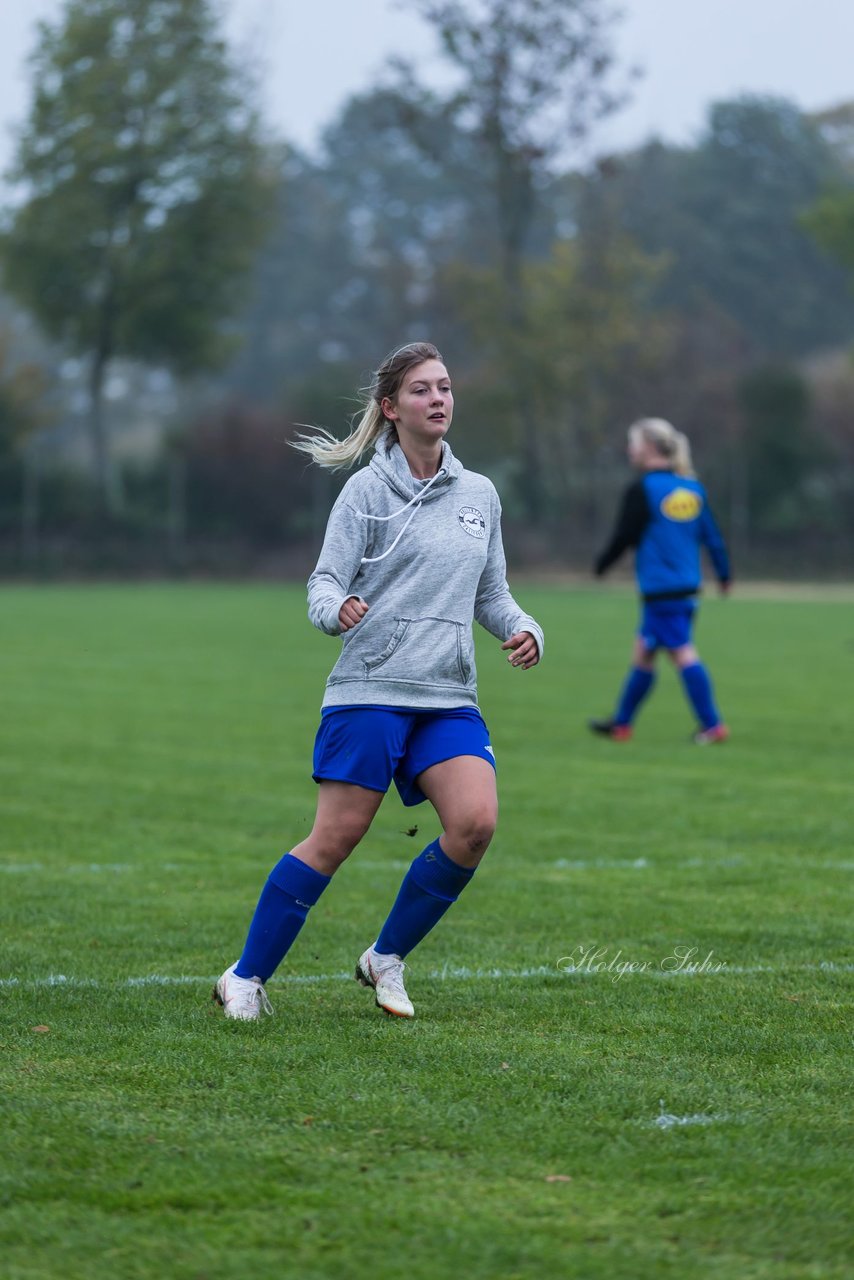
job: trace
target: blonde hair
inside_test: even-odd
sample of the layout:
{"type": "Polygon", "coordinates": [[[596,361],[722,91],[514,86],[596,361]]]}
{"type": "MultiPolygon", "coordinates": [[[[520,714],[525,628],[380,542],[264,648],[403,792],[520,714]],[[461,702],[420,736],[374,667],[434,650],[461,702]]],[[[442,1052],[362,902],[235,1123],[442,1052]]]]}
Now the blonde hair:
{"type": "Polygon", "coordinates": [[[686,436],[674,428],[669,421],[659,418],[646,418],[636,421],[629,429],[630,438],[644,441],[657,451],[671,466],[675,473],[686,478],[695,476],[692,461],[690,444],[686,436]]]}
{"type": "Polygon", "coordinates": [[[396,441],[397,435],[393,422],[384,415],[381,405],[385,398],[393,400],[409,370],[431,359],[443,361],[443,357],[433,344],[425,342],[412,342],[388,355],[372,376],[370,387],[362,388],[363,410],[345,440],[340,440],[323,428],[312,428],[312,435],[301,434],[290,444],[320,466],[336,470],[349,467],[386,432],[396,441]]]}

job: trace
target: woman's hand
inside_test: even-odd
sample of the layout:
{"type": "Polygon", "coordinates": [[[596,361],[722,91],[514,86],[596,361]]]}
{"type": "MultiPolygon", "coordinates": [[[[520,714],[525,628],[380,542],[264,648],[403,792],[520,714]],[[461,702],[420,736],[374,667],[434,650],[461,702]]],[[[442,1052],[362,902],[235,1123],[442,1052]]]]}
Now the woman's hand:
{"type": "Polygon", "coordinates": [[[511,636],[502,646],[502,650],[511,649],[508,659],[511,665],[527,670],[539,663],[539,650],[534,636],[526,630],[511,636]]]}
{"type": "Polygon", "coordinates": [[[341,633],[348,631],[357,625],[366,614],[369,607],[367,603],[359,597],[351,596],[346,599],[339,610],[338,619],[341,633]]]}

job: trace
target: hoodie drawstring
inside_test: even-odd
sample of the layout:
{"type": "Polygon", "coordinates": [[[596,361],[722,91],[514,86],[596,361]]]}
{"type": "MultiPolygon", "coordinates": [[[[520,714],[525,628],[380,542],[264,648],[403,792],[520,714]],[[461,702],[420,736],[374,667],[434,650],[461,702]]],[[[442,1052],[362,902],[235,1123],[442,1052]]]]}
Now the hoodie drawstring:
{"type": "Polygon", "coordinates": [[[386,558],[395,548],[422,504],[424,496],[431,486],[442,476],[446,474],[446,468],[442,468],[424,485],[423,489],[401,508],[387,516],[377,516],[359,511],[355,512],[359,517],[380,522],[385,522],[395,519],[410,508],[414,507],[409,517],[390,546],[382,555],[375,557],[361,557],[361,563],[377,563],[386,558]]]}

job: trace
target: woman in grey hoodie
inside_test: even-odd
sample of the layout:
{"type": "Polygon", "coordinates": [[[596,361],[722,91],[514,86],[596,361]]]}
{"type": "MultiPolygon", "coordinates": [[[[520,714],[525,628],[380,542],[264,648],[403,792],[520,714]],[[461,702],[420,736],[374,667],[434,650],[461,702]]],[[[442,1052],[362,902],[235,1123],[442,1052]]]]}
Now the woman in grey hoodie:
{"type": "Polygon", "coordinates": [[[506,583],[498,496],[490,480],[461,466],[445,440],[453,415],[451,384],[440,353],[430,343],[411,343],[388,356],[374,377],[365,411],[349,437],[340,442],[326,432],[298,439],[297,446],[323,467],[347,467],[373,445],[372,461],[347,481],[331,512],[320,557],[308,585],[309,618],[322,632],[343,637],[342,651],[327,681],[314,755],[314,778],[319,784],[317,814],[311,834],[278,862],[262,891],[241,957],[217,982],[213,993],[230,1018],[255,1019],[271,1008],[263,985],[275,971],[331,877],[365,835],[393,779],[406,805],[430,800],[444,830],[410,865],[391,911],[376,940],[357,961],[355,978],[375,991],[376,1003],[389,1013],[410,1018],[415,1012],[403,984],[404,957],[425,937],[470,880],[494,833],[497,811],[494,760],[486,727],[478,709],[472,628],[474,619],[501,641],[511,665],[526,670],[539,663],[543,647],[542,629],[515,602],[506,583]]]}

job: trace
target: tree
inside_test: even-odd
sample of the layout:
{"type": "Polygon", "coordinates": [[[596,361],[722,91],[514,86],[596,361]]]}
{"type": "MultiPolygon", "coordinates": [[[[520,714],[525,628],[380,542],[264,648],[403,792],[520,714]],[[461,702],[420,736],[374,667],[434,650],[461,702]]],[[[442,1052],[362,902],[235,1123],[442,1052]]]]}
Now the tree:
{"type": "Polygon", "coordinates": [[[850,176],[854,176],[854,99],[813,114],[809,118],[812,125],[816,128],[850,176]]]}
{"type": "Polygon", "coordinates": [[[251,303],[244,321],[249,335],[227,379],[230,389],[243,397],[280,405],[290,399],[285,389],[320,368],[322,378],[346,363],[350,384],[376,363],[382,353],[409,338],[441,333],[442,344],[452,343],[457,367],[464,348],[437,283],[443,265],[457,258],[478,260],[483,251],[483,228],[489,217],[470,136],[448,119],[445,104],[428,93],[416,98],[410,87],[405,97],[388,87],[351,97],[325,132],[319,156],[314,161],[287,147],[283,155],[274,226],[257,262],[251,303]],[[427,159],[424,149],[431,140],[441,142],[439,157],[427,159]]]}
{"type": "Polygon", "coordinates": [[[97,475],[107,509],[116,510],[121,499],[111,458],[103,404],[104,377],[110,360],[118,355],[166,365],[180,374],[217,366],[229,350],[227,321],[236,303],[236,286],[246,272],[264,227],[269,184],[257,120],[218,34],[212,0],[68,0],[58,25],[42,24],[32,63],[34,92],[30,118],[20,137],[13,176],[25,197],[14,211],[3,239],[7,287],[34,312],[47,332],[90,360],[91,440],[97,475]]]}
{"type": "Polygon", "coordinates": [[[846,340],[854,330],[854,309],[840,268],[819,251],[801,222],[801,216],[827,186],[843,179],[844,165],[814,124],[788,101],[771,98],[746,97],[714,104],[698,147],[687,149],[652,143],[633,154],[616,159],[606,174],[591,179],[605,198],[620,207],[622,225],[648,253],[670,255],[670,269],[662,276],[658,302],[688,315],[709,304],[731,317],[741,328],[756,358],[789,358],[846,340]]]}
{"type": "MultiPolygon", "coordinates": [[[[353,390],[384,353],[410,339],[434,338],[453,359],[454,375],[463,379],[471,356],[466,346],[471,336],[446,275],[450,264],[480,260],[489,205],[478,177],[475,148],[471,136],[448,117],[446,103],[426,90],[416,94],[410,84],[405,97],[396,88],[382,87],[350,98],[324,134],[319,155],[313,160],[288,147],[284,153],[274,229],[259,256],[252,299],[245,321],[250,336],[226,378],[230,393],[242,402],[286,411],[288,422],[321,424],[341,433],[360,404],[353,390]],[[439,145],[436,157],[425,154],[434,143],[439,145]]],[[[312,519],[316,520],[329,491],[318,468],[310,468],[304,479],[313,491],[312,519]]],[[[471,448],[472,403],[467,396],[467,457],[471,448]]]]}
{"type": "Polygon", "coordinates": [[[810,397],[808,384],[798,371],[785,367],[766,366],[754,370],[741,381],[740,392],[746,423],[745,441],[747,468],[750,518],[759,530],[767,532],[801,531],[807,520],[804,496],[811,473],[821,463],[819,442],[810,431],[810,397]]]}
{"type": "MultiPolygon", "coordinates": [[[[607,29],[615,16],[598,0],[410,0],[411,5],[437,30],[445,56],[460,73],[462,85],[450,101],[451,114],[470,132],[480,155],[479,175],[492,191],[502,270],[511,305],[516,304],[521,287],[519,273],[536,211],[538,185],[558,157],[568,154],[599,118],[614,109],[623,100],[607,88],[614,60],[607,29]]],[[[443,138],[435,137],[433,146],[441,152],[443,138]]]]}
{"type": "MultiPolygon", "coordinates": [[[[597,120],[617,107],[623,99],[609,88],[614,62],[609,31],[616,15],[599,0],[410,0],[410,5],[436,29],[447,60],[460,72],[461,86],[448,102],[448,113],[471,136],[478,180],[490,191],[501,284],[500,302],[507,341],[501,359],[512,375],[520,437],[526,442],[524,487],[530,516],[536,520],[542,512],[543,466],[526,365],[520,356],[530,318],[523,267],[538,213],[540,189],[558,159],[567,156],[597,120]]],[[[435,136],[431,145],[441,155],[442,136],[435,136]]],[[[414,70],[405,67],[405,80],[414,81],[414,70]]]]}
{"type": "Polygon", "coordinates": [[[813,122],[838,158],[841,168],[839,173],[833,175],[828,187],[801,217],[801,224],[819,246],[847,272],[850,286],[854,286],[854,184],[854,102],[848,102],[813,116],[813,122]]]}
{"type": "Polygon", "coordinates": [[[804,226],[822,248],[845,268],[854,284],[854,189],[837,189],[822,196],[811,209],[804,214],[802,221],[804,226]]]}
{"type": "Polygon", "coordinates": [[[38,466],[37,453],[32,446],[38,432],[45,424],[47,417],[45,402],[45,378],[42,368],[33,361],[21,362],[13,358],[9,331],[0,328],[0,533],[11,529],[13,511],[19,510],[23,549],[26,554],[32,547],[37,520],[38,498],[38,466]]]}
{"type": "Polygon", "coordinates": [[[536,441],[524,440],[523,449],[541,448],[541,502],[538,524],[560,535],[571,532],[574,542],[604,535],[602,478],[618,439],[621,447],[625,428],[638,414],[639,388],[670,358],[674,337],[665,317],[651,314],[648,299],[662,268],[615,228],[603,222],[596,235],[555,241],[551,257],[525,263],[524,286],[531,311],[524,332],[508,335],[501,327],[499,272],[460,264],[447,273],[448,291],[471,328],[483,358],[482,368],[466,384],[466,403],[493,400],[474,433],[467,427],[467,456],[470,448],[478,466],[494,466],[495,454],[513,454],[515,432],[507,410],[513,403],[512,371],[502,362],[502,352],[514,340],[519,363],[524,365],[530,398],[529,409],[538,426],[536,441]]]}
{"type": "Polygon", "coordinates": [[[8,336],[0,330],[0,460],[13,454],[29,434],[42,424],[44,417],[43,399],[44,395],[44,380],[42,372],[36,364],[14,364],[10,357],[8,336]]]}

